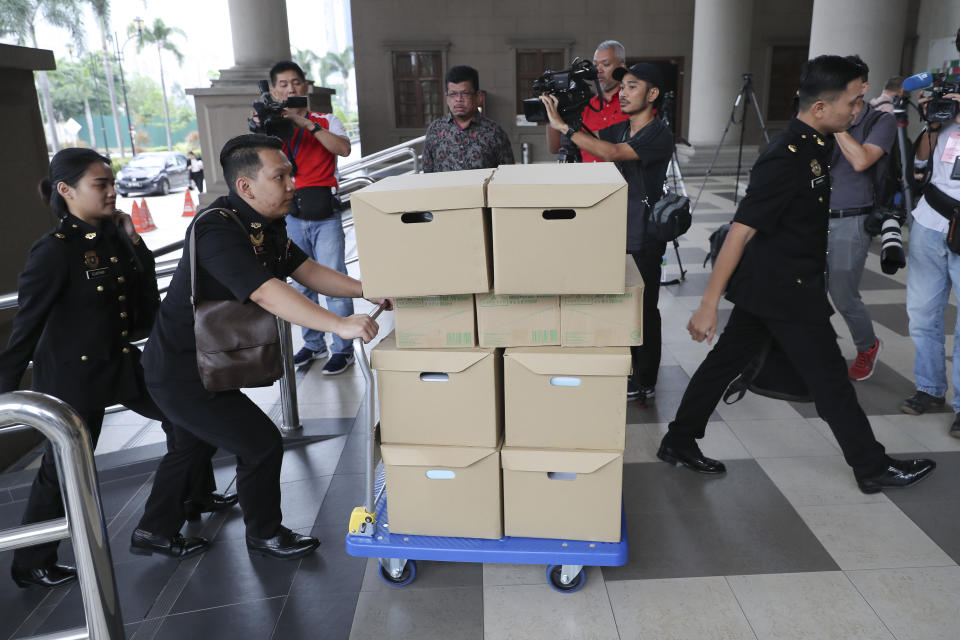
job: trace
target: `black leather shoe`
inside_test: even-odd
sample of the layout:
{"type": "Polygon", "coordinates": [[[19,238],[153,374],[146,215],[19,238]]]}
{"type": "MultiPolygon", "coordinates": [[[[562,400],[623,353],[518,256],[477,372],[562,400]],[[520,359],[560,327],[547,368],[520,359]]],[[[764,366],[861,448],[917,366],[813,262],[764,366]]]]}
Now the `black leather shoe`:
{"type": "Polygon", "coordinates": [[[49,588],[56,587],[71,583],[77,579],[77,571],[73,566],[56,564],[48,568],[38,569],[19,569],[11,566],[11,576],[19,588],[26,588],[32,586],[39,586],[49,588]]]}
{"type": "Polygon", "coordinates": [[[960,413],[955,414],[955,419],[950,428],[949,433],[952,437],[960,438],[960,413]]]}
{"type": "Polygon", "coordinates": [[[316,538],[296,533],[285,527],[281,526],[277,534],[271,538],[258,538],[247,534],[246,539],[248,552],[268,557],[283,559],[294,559],[302,557],[311,553],[320,545],[320,541],[316,538]]]}
{"type": "Polygon", "coordinates": [[[211,493],[202,500],[187,499],[184,503],[185,518],[189,521],[194,521],[199,520],[202,514],[222,511],[228,509],[237,504],[238,498],[237,493],[225,494],[211,493]]]}
{"type": "Polygon", "coordinates": [[[139,555],[151,555],[155,552],[177,558],[184,558],[203,551],[211,544],[205,537],[185,537],[179,534],[170,537],[151,534],[138,528],[132,533],[130,551],[139,555]]]}
{"type": "Polygon", "coordinates": [[[722,462],[704,456],[696,443],[682,447],[670,445],[662,441],[656,455],[659,459],[665,462],[679,466],[681,465],[699,473],[708,474],[722,474],[727,470],[722,462]]]}
{"type": "Polygon", "coordinates": [[[908,487],[918,482],[930,474],[936,467],[936,462],[928,459],[902,460],[891,459],[887,468],[882,472],[873,476],[857,479],[858,485],[861,491],[866,494],[879,493],[882,489],[891,488],[908,487]]]}

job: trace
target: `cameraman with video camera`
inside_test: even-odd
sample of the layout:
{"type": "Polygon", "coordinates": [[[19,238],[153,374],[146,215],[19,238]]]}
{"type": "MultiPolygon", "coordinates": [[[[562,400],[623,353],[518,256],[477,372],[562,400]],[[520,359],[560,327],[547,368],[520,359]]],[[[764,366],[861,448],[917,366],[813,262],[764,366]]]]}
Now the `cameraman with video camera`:
{"type": "MultiPolygon", "coordinates": [[[[303,108],[285,108],[283,118],[293,124],[288,135],[283,135],[283,151],[293,165],[296,179],[296,189],[286,225],[289,238],[315,261],[342,274],[347,274],[345,262],[345,243],[340,212],[336,210],[333,193],[337,186],[336,170],[337,156],[349,156],[352,146],[342,124],[333,114],[320,113],[303,108]]],[[[294,364],[301,365],[313,359],[330,357],[322,369],[324,375],[337,375],[352,364],[354,359],[351,343],[334,334],[332,350],[328,350],[323,332],[303,327],[304,346],[294,357],[294,364]]],[[[309,95],[309,87],[302,68],[293,61],[280,61],[270,69],[273,99],[280,100],[309,95]]],[[[353,314],[352,299],[327,297],[327,308],[338,316],[347,317],[353,314]]],[[[319,303],[317,292],[296,284],[298,290],[315,303],[319,303]]]]}
{"type": "MultiPolygon", "coordinates": [[[[597,131],[628,119],[628,115],[623,113],[620,108],[620,82],[613,78],[612,74],[615,69],[625,67],[626,54],[624,46],[616,40],[608,40],[597,45],[592,62],[597,71],[597,78],[601,92],[593,97],[580,113],[580,117],[584,126],[591,131],[597,131]]],[[[547,136],[549,151],[553,154],[560,153],[559,162],[576,161],[578,154],[581,162],[596,162],[601,160],[588,152],[582,151],[565,136],[554,128],[547,126],[547,136]]]]}
{"type": "Polygon", "coordinates": [[[600,130],[596,137],[581,130],[579,119],[572,125],[564,121],[557,110],[558,100],[555,95],[547,93],[540,96],[552,128],[567,135],[576,146],[603,161],[614,161],[628,185],[627,252],[632,255],[644,280],[643,309],[644,342],[642,346],[632,348],[633,372],[628,390],[628,397],[643,401],[654,396],[661,355],[661,318],[657,307],[661,276],[661,262],[667,245],[647,233],[649,212],[662,195],[666,173],[673,150],[673,134],[663,120],[655,116],[654,109],[660,100],[660,89],[663,83],[659,70],[650,63],[637,63],[628,68],[616,67],[611,76],[620,83],[620,109],[629,119],[600,130]]]}
{"type": "MultiPolygon", "coordinates": [[[[945,352],[944,312],[952,289],[960,288],[960,231],[957,227],[960,210],[960,91],[955,83],[947,83],[942,76],[935,78],[931,94],[919,99],[920,109],[928,125],[916,144],[915,162],[920,167],[929,167],[930,180],[923,188],[923,196],[912,213],[914,223],[911,227],[907,277],[907,307],[910,335],[915,345],[914,369],[916,393],[902,404],[901,411],[914,415],[922,414],[931,408],[944,406],[947,387],[945,352]]],[[[953,368],[953,409],[955,416],[949,434],[960,438],[960,322],[954,329],[953,368]]],[[[960,32],[958,32],[958,50],[960,50],[960,32]]]]}

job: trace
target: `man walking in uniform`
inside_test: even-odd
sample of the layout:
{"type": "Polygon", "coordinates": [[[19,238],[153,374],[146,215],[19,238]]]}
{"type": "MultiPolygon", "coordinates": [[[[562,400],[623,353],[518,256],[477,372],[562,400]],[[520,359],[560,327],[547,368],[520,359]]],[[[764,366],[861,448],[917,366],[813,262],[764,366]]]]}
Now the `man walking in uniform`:
{"type": "Polygon", "coordinates": [[[759,158],[752,171],[746,196],[739,206],[700,305],[686,327],[694,340],[711,342],[718,329],[718,304],[723,291],[735,306],[721,337],[693,376],[657,453],[659,459],[707,474],[724,473],[724,464],[704,456],[695,440],[703,438],[706,422],[728,386],[770,339],[777,344],[812,394],[819,415],[830,427],[863,493],[875,493],[885,488],[910,486],[933,472],[935,461],[923,459],[905,461],[891,459],[877,440],[855,394],[829,318],[832,312],[825,289],[825,278],[830,191],[829,163],[832,147],[828,135],[848,129],[864,93],[860,66],[840,56],[821,56],[807,62],[799,83],[799,114],[759,158]]]}

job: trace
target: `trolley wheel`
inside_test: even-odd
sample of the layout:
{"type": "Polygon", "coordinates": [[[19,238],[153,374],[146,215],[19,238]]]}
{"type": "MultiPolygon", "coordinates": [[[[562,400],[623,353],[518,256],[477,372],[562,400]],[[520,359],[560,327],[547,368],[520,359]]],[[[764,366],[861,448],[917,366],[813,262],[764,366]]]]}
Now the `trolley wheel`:
{"type": "Polygon", "coordinates": [[[581,589],[586,582],[586,570],[585,566],[569,584],[564,585],[561,580],[562,565],[548,565],[546,569],[546,578],[551,587],[560,592],[565,593],[572,593],[581,589]]]}
{"type": "Polygon", "coordinates": [[[386,570],[382,564],[379,564],[379,569],[380,577],[386,582],[392,586],[397,587],[403,587],[408,585],[413,582],[416,576],[416,562],[413,560],[408,560],[405,565],[399,577],[395,578],[386,570]]]}

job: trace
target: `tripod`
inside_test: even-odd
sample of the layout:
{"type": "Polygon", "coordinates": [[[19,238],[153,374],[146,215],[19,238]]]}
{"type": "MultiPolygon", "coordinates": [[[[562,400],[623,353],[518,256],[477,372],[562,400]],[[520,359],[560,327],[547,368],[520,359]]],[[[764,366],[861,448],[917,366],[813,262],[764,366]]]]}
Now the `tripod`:
{"type": "MultiPolygon", "coordinates": [[[[683,177],[680,170],[677,149],[677,140],[688,145],[690,144],[675,132],[672,155],[668,168],[667,178],[673,182],[671,189],[680,191],[684,197],[688,196],[683,177]]],[[[675,97],[674,91],[666,92],[660,111],[662,120],[672,131],[672,125],[669,114],[672,113],[673,101],[675,97]]],[[[680,272],[680,277],[667,281],[661,280],[661,286],[669,286],[678,284],[685,281],[686,271],[683,266],[679,252],[679,241],[675,238],[672,242],[680,272]]]]}
{"type": "Polygon", "coordinates": [[[734,205],[738,203],[739,189],[739,181],[741,170],[744,135],[746,130],[748,107],[748,100],[752,102],[765,140],[769,144],[769,136],[761,113],[752,82],[753,73],[742,73],[743,84],[735,100],[729,120],[725,127],[711,163],[705,174],[704,179],[692,208],[695,210],[706,184],[707,180],[711,175],[730,127],[734,124],[740,124],[741,128],[738,146],[738,154],[734,195],[734,205]],[[736,119],[736,111],[743,102],[741,117],[738,123],[736,119]]]}
{"type": "Polygon", "coordinates": [[[909,216],[913,208],[912,195],[909,178],[907,173],[908,167],[912,167],[912,163],[909,163],[908,149],[906,142],[906,129],[909,123],[907,111],[907,105],[911,104],[901,96],[895,96],[893,104],[894,106],[894,114],[897,124],[897,130],[898,142],[900,149],[901,171],[901,185],[903,194],[906,216],[909,216]]]}

